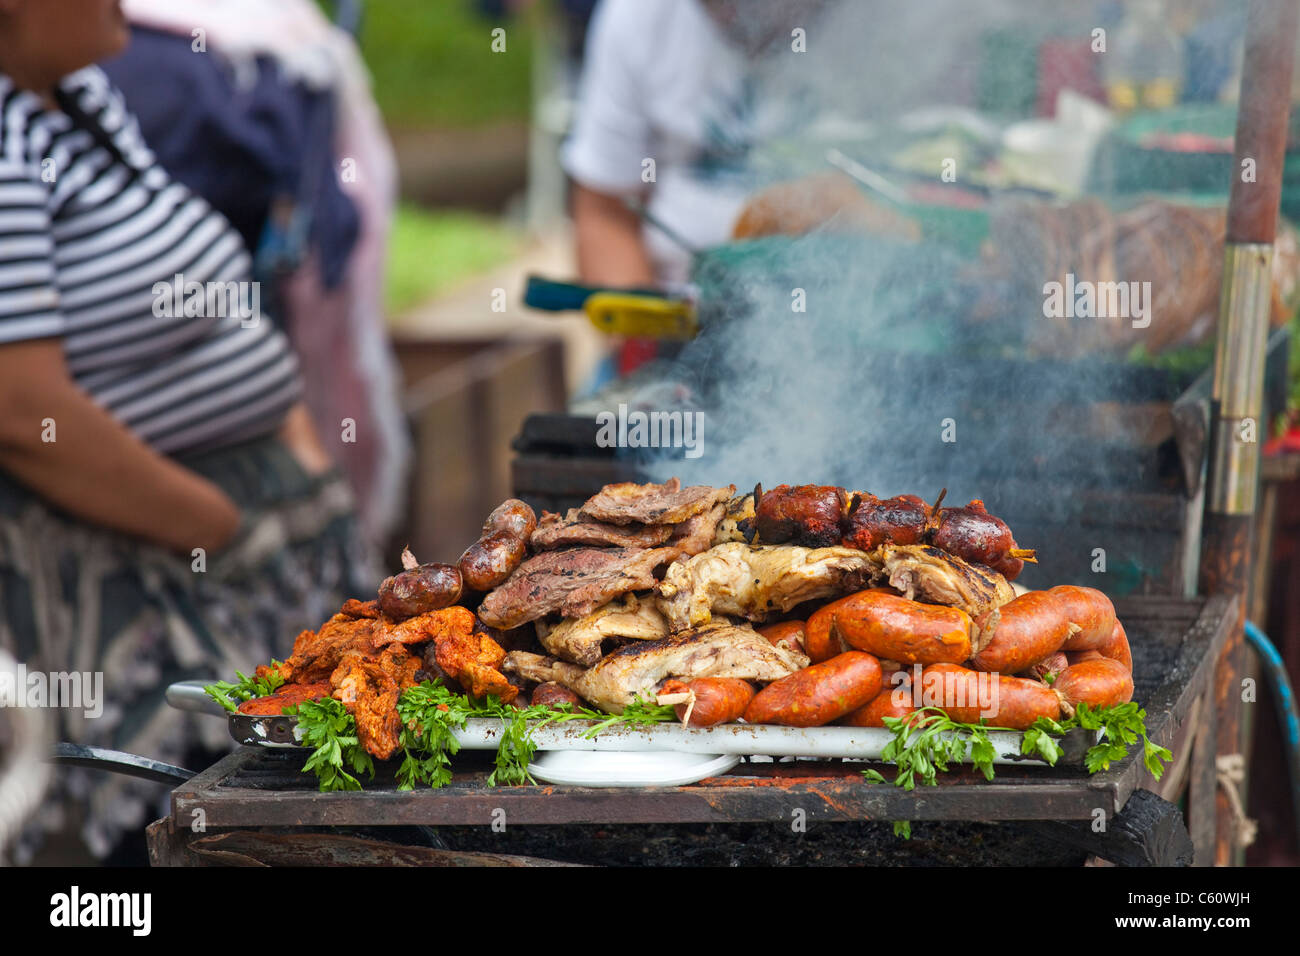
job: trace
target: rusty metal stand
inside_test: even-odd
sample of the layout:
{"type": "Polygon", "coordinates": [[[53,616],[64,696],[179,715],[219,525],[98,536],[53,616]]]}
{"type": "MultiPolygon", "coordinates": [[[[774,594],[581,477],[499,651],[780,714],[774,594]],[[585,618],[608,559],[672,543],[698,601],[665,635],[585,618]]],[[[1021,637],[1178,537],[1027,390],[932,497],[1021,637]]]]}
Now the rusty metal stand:
{"type": "MultiPolygon", "coordinates": [[[[1238,616],[1219,662],[1215,685],[1217,712],[1217,753],[1220,761],[1238,759],[1245,752],[1240,681],[1247,666],[1244,625],[1250,587],[1252,546],[1258,482],[1260,442],[1267,437],[1267,425],[1261,421],[1265,349],[1271,296],[1271,266],[1286,144],[1299,0],[1251,0],[1248,15],[1237,126],[1234,171],[1229,201],[1212,408],[1213,417],[1200,581],[1201,593],[1238,596],[1238,616]]],[[[1222,787],[1217,795],[1215,863],[1224,866],[1239,861],[1240,855],[1231,802],[1222,787]]]]}

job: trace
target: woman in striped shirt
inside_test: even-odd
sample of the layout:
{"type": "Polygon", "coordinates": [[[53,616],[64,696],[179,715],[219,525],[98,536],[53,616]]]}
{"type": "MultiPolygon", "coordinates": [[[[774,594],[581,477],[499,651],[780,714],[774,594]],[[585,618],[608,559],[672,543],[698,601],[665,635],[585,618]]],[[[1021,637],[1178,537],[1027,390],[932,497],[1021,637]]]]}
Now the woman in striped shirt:
{"type": "MultiPolygon", "coordinates": [[[[228,222],[156,164],[120,96],[92,63],[120,51],[129,34],[116,0],[0,0],[0,642],[31,670],[103,672],[105,707],[98,718],[60,709],[61,737],[179,761],[207,727],[161,707],[160,686],[184,677],[209,677],[286,653],[292,637],[369,583],[353,532],[350,497],[310,429],[291,346],[270,316],[263,315],[247,249],[228,222]]],[[[149,792],[124,778],[93,779],[83,834],[96,852],[105,852],[149,792]]]]}

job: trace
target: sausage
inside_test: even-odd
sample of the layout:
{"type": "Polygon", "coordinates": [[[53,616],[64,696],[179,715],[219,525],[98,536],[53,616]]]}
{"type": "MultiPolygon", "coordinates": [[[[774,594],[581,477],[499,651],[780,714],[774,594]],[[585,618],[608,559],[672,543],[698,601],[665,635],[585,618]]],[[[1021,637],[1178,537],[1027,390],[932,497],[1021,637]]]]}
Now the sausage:
{"type": "Polygon", "coordinates": [[[1056,680],[1052,689],[1060,698],[1062,711],[1068,716],[1072,716],[1076,705],[1084,702],[1091,708],[1112,707],[1130,701],[1134,690],[1132,675],[1120,662],[1107,657],[1079,662],[1066,669],[1056,680]]]}
{"type": "Polygon", "coordinates": [[[812,663],[821,663],[851,649],[837,633],[833,632],[832,625],[835,613],[833,607],[841,601],[836,601],[825,605],[809,616],[804,629],[804,651],[812,663]]]}
{"type": "Polygon", "coordinates": [[[1044,660],[1030,667],[1022,676],[1041,681],[1048,675],[1057,675],[1072,663],[1065,651],[1057,651],[1044,660]]]}
{"type": "Polygon", "coordinates": [[[1014,677],[988,674],[951,664],[936,664],[925,668],[921,678],[921,700],[924,705],[941,707],[953,721],[976,724],[985,719],[990,726],[1026,730],[1040,717],[1059,719],[1061,711],[1060,700],[1054,690],[1041,682],[1014,677]]]}
{"type": "Polygon", "coordinates": [[[462,596],[463,584],[459,568],[450,565],[433,563],[420,565],[387,578],[381,583],[378,593],[379,608],[391,620],[400,621],[434,610],[438,610],[455,604],[462,596]]]}
{"type": "Polygon", "coordinates": [[[505,501],[492,511],[483,525],[481,537],[486,537],[497,532],[505,532],[525,542],[529,540],[537,525],[536,515],[532,508],[521,500],[512,498],[505,501]]]}
{"type": "Polygon", "coordinates": [[[824,662],[806,668],[770,684],[756,695],[744,712],[745,722],[801,727],[822,726],[864,706],[881,691],[881,670],[877,659],[870,654],[859,651],[849,651],[824,662]]]}
{"type": "Polygon", "coordinates": [[[904,676],[900,681],[885,679],[881,690],[871,701],[837,721],[839,725],[861,727],[884,727],[883,717],[905,717],[917,711],[913,701],[911,681],[904,676]]]}
{"type": "Polygon", "coordinates": [[[527,538],[520,538],[507,531],[496,531],[485,535],[468,548],[461,556],[458,566],[465,585],[474,590],[486,592],[505,582],[524,559],[527,553],[527,538]]]}
{"type": "Polygon", "coordinates": [[[1065,619],[1080,629],[1067,638],[1063,646],[1063,650],[1074,651],[1097,649],[1111,639],[1116,619],[1112,603],[1104,593],[1093,588],[1062,585],[1051,588],[1047,593],[1060,603],[1065,619]]]}
{"type": "Polygon", "coordinates": [[[971,658],[971,665],[975,670],[1013,674],[1026,671],[1059,650],[1071,633],[1070,622],[1066,619],[1064,603],[1047,591],[1030,591],[980,618],[977,624],[985,635],[992,629],[992,637],[981,651],[971,658]]]}
{"type": "Polygon", "coordinates": [[[923,543],[929,529],[931,506],[915,495],[905,495],[883,500],[869,494],[854,494],[846,521],[843,545],[868,551],[885,544],[908,545],[923,543]]]}
{"type": "Polygon", "coordinates": [[[1017,547],[1009,527],[1003,521],[987,512],[981,499],[973,499],[965,508],[943,508],[937,518],[937,526],[932,534],[930,543],[969,562],[985,565],[1000,573],[1009,581],[1017,577],[1023,568],[1024,561],[1011,553],[1017,547]]]}
{"type": "Polygon", "coordinates": [[[1099,651],[1093,650],[1088,650],[1084,651],[1078,651],[1064,652],[1069,666],[1088,660],[1102,659],[1104,656],[1099,651]]]}
{"type": "Polygon", "coordinates": [[[805,644],[805,621],[787,621],[757,628],[758,633],[767,639],[773,645],[802,654],[806,655],[805,644]]]}
{"type": "Polygon", "coordinates": [[[1128,671],[1132,673],[1132,658],[1130,645],[1123,626],[1117,618],[1110,639],[1098,649],[1101,656],[1115,660],[1123,664],[1128,671]]]}
{"type": "Polygon", "coordinates": [[[531,705],[554,707],[564,704],[569,704],[576,708],[582,706],[582,700],[569,689],[554,681],[550,681],[539,684],[533,691],[531,697],[531,705]]]}
{"type": "Polygon", "coordinates": [[[705,727],[734,722],[744,715],[748,706],[755,697],[755,690],[749,682],[734,678],[700,678],[688,682],[669,680],[659,689],[659,694],[692,693],[695,700],[676,704],[675,711],[679,719],[688,726],[705,727]]]}
{"type": "Polygon", "coordinates": [[[837,636],[852,647],[886,659],[907,664],[919,662],[925,664],[942,662],[959,663],[971,655],[971,618],[959,608],[925,604],[904,598],[886,589],[872,589],[853,594],[825,606],[809,618],[805,640],[810,655],[825,653],[837,636]]]}
{"type": "Polygon", "coordinates": [[[792,542],[797,545],[815,548],[836,545],[841,541],[841,526],[847,499],[845,490],[837,486],[822,486],[806,485],[794,487],[781,485],[761,495],[755,507],[755,526],[762,543],[792,542]]]}

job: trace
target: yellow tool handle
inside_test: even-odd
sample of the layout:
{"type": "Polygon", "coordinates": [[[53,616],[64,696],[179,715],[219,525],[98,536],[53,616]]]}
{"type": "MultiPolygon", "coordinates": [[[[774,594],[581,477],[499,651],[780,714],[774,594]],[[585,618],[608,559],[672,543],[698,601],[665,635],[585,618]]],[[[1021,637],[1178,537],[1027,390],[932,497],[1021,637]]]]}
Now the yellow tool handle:
{"type": "Polygon", "coordinates": [[[628,337],[679,340],[689,340],[697,335],[698,327],[694,305],[688,302],[652,296],[613,292],[601,292],[590,295],[585,301],[584,310],[593,326],[606,333],[628,337]]]}

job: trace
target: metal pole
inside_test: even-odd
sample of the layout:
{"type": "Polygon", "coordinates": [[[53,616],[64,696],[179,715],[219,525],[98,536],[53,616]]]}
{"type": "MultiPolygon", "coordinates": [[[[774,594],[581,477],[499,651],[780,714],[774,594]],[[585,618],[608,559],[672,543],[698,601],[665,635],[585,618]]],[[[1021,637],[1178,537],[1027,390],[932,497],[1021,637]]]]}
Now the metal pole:
{"type": "MultiPolygon", "coordinates": [[[[1226,242],[1215,361],[1208,488],[1200,572],[1201,593],[1224,593],[1237,596],[1237,621],[1227,641],[1216,672],[1217,753],[1220,757],[1243,753],[1241,681],[1246,665],[1244,633],[1258,483],[1260,442],[1266,438],[1266,424],[1261,422],[1265,354],[1271,296],[1271,267],[1287,134],[1299,0],[1251,0],[1248,13],[1235,145],[1235,160],[1228,208],[1226,242]]],[[[1221,788],[1216,795],[1216,865],[1231,865],[1237,849],[1230,803],[1221,788]]]]}

